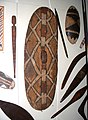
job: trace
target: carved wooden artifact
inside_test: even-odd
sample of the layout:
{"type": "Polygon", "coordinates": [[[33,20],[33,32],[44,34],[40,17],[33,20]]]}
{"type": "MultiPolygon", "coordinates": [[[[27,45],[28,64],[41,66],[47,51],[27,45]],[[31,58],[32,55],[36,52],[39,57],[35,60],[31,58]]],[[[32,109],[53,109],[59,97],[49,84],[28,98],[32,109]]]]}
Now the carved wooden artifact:
{"type": "Polygon", "coordinates": [[[22,107],[13,103],[8,102],[0,100],[0,107],[3,112],[12,120],[34,120],[34,118],[29,114],[31,113],[29,113],[22,107]]]}
{"type": "Polygon", "coordinates": [[[79,36],[80,30],[80,19],[79,14],[77,10],[74,6],[71,6],[68,10],[66,16],[65,27],[66,33],[68,40],[71,44],[75,44],[77,41],[79,36]]]}
{"type": "Polygon", "coordinates": [[[86,87],[88,86],[84,86],[84,87],[77,91],[68,103],[58,111],[50,118],[54,118],[67,108],[71,105],[82,97],[88,88],[86,87]]]}
{"type": "Polygon", "coordinates": [[[57,45],[58,43],[57,38],[57,34],[58,30],[57,29],[57,25],[56,18],[54,14],[49,8],[45,7],[41,7],[34,12],[30,20],[27,31],[26,35],[24,53],[24,73],[26,90],[27,98],[32,107],[38,110],[43,110],[50,106],[54,98],[56,85],[57,75],[57,45]]]}
{"type": "Polygon", "coordinates": [[[15,27],[16,21],[16,16],[12,16],[12,26],[13,24],[12,29],[12,41],[13,53],[13,61],[14,73],[14,79],[16,76],[15,70],[16,68],[16,25],[15,27]]]}
{"type": "Polygon", "coordinates": [[[0,71],[0,87],[2,88],[9,89],[13,89],[15,87],[15,83],[13,79],[7,75],[0,71]]]}
{"type": "Polygon", "coordinates": [[[0,6],[0,49],[2,52],[4,45],[4,6],[0,6]]]}

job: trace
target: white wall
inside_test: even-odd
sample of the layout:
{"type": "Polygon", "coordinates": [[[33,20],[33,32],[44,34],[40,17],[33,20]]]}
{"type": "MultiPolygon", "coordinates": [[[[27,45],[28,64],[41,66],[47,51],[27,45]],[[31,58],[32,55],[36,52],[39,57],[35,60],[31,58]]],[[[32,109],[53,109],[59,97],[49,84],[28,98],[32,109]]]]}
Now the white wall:
{"type": "MultiPolygon", "coordinates": [[[[58,62],[59,71],[58,82],[57,84],[58,88],[57,93],[58,105],[58,110],[68,102],[77,91],[77,89],[78,91],[80,87],[81,88],[86,85],[86,76],[84,79],[73,92],[64,102],[60,103],[60,100],[63,95],[66,91],[68,87],[72,81],[74,77],[82,66],[85,64],[85,58],[87,57],[85,57],[79,61],[79,62],[75,67],[73,70],[73,71],[64,89],[62,90],[60,89],[61,87],[62,82],[66,72],[70,64],[74,57],[83,51],[84,51],[85,48],[83,47],[81,50],[79,47],[81,42],[84,37],[83,19],[82,13],[81,0],[80,1],[78,0],[67,0],[69,1],[59,0],[60,1],[56,0],[51,0],[51,7],[52,9],[56,8],[58,12],[60,21],[61,23],[62,29],[64,36],[65,42],[66,44],[69,57],[69,59],[66,58],[65,55],[61,39],[60,33],[58,33],[58,37],[59,47],[58,51],[59,55],[59,60],[58,58],[59,64],[58,62]],[[80,17],[80,33],[77,43],[73,45],[69,43],[69,42],[66,35],[65,30],[65,23],[66,13],[68,9],[71,5],[75,6],[77,9],[79,13],[80,17]]],[[[57,119],[57,120],[61,119],[59,120],[83,120],[83,119],[78,113],[78,108],[83,100],[85,96],[84,94],[84,97],[83,97],[79,100],[69,107],[58,116],[57,119]]]]}
{"type": "MultiPolygon", "coordinates": [[[[62,103],[60,103],[60,100],[63,95],[71,82],[79,70],[85,63],[85,57],[82,59],[80,61],[76,66],[67,83],[64,89],[62,91],[61,89],[61,85],[65,74],[72,60],[75,56],[83,51],[84,51],[84,47],[80,50],[79,46],[84,36],[83,26],[82,9],[81,4],[81,0],[48,0],[24,0],[14,0],[14,2],[11,1],[13,0],[0,0],[0,5],[2,5],[5,7],[4,10],[4,51],[0,52],[0,71],[4,72],[14,79],[15,83],[15,88],[12,90],[7,90],[0,88],[1,93],[0,95],[0,99],[8,101],[14,103],[18,104],[26,109],[35,119],[36,120],[50,120],[52,119],[50,117],[57,111],[65,105],[72,97],[74,93],[86,84],[86,76],[84,79],[80,84],[68,98],[62,103]],[[24,47],[26,34],[29,21],[34,11],[41,6],[46,6],[50,8],[54,11],[54,8],[56,8],[58,12],[60,19],[62,29],[69,56],[69,58],[66,58],[63,47],[60,34],[58,30],[58,71],[57,86],[54,100],[51,106],[45,110],[43,111],[38,111],[32,108],[28,102],[26,97],[24,79],[24,47]],[[65,33],[65,23],[66,13],[68,9],[71,5],[74,5],[77,9],[79,13],[80,17],[80,35],[76,44],[72,45],[68,42],[67,37],[65,33]],[[11,17],[12,15],[16,15],[17,19],[17,25],[16,23],[17,29],[17,44],[16,42],[17,50],[17,55],[16,74],[16,78],[13,78],[14,75],[13,70],[12,50],[12,46],[11,29],[12,24],[11,23],[11,17]]],[[[77,109],[80,105],[85,95],[81,98],[81,99],[72,105],[55,118],[51,120],[82,120],[83,120],[81,116],[78,114],[77,109]]],[[[9,120],[1,110],[0,111],[0,120],[9,120]]],[[[86,109],[85,107],[85,111],[86,113],[86,109]]]]}

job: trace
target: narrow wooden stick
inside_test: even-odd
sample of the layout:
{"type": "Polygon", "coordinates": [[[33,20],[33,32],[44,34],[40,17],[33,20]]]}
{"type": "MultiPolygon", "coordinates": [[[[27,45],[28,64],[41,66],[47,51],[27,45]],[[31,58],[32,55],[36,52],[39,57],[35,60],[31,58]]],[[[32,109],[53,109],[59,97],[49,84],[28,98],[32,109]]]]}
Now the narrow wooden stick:
{"type": "Polygon", "coordinates": [[[59,17],[56,9],[55,8],[55,13],[57,20],[60,32],[61,36],[64,49],[67,59],[68,57],[67,48],[66,47],[63,35],[60,23],[59,17]]]}
{"type": "Polygon", "coordinates": [[[3,51],[4,47],[4,6],[0,6],[0,51],[3,51]]]}
{"type": "Polygon", "coordinates": [[[16,25],[15,27],[16,21],[16,16],[12,16],[12,25],[13,23],[12,30],[12,41],[13,53],[13,60],[14,72],[14,79],[16,76],[16,72],[15,74],[16,66],[16,25]]]}

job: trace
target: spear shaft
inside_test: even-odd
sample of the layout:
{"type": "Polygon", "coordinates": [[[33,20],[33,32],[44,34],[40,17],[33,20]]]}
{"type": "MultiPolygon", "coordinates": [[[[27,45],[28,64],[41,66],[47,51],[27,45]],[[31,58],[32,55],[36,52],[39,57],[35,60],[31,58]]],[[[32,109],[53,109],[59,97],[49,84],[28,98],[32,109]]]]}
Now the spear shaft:
{"type": "Polygon", "coordinates": [[[55,13],[57,20],[57,21],[59,28],[61,36],[64,49],[67,59],[68,57],[67,48],[66,47],[63,35],[60,23],[59,17],[57,12],[55,8],[55,13]]]}

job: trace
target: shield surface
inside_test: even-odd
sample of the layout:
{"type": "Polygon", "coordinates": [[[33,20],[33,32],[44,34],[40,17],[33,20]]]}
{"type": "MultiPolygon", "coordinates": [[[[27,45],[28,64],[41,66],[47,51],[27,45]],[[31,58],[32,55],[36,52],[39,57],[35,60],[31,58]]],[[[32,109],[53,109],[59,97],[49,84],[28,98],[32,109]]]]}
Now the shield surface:
{"type": "Polygon", "coordinates": [[[34,109],[39,110],[43,110],[49,107],[54,99],[56,86],[57,76],[57,58],[58,36],[58,30],[56,18],[53,12],[53,11],[46,7],[40,7],[34,12],[29,22],[27,31],[26,35],[24,51],[24,75],[26,92],[27,98],[30,104],[34,109]]]}
{"type": "Polygon", "coordinates": [[[70,6],[70,8],[68,10],[66,15],[65,26],[66,33],[68,40],[71,44],[75,44],[77,41],[79,36],[80,30],[80,19],[79,14],[77,10],[74,6],[70,6]]]}

